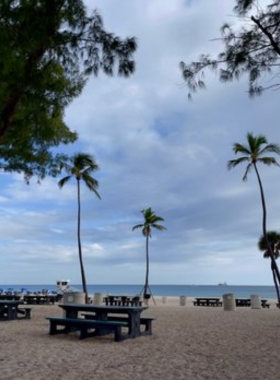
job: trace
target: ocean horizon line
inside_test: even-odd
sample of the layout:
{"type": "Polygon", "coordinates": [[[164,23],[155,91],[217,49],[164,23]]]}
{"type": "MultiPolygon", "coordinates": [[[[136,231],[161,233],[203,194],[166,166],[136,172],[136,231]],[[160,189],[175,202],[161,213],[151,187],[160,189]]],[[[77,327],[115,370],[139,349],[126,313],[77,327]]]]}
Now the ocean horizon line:
{"type": "MultiPolygon", "coordinates": [[[[161,283],[153,284],[149,284],[149,286],[245,286],[243,287],[248,286],[248,287],[255,286],[264,286],[274,287],[273,283],[269,285],[267,284],[233,284],[225,282],[221,283],[211,284],[193,284],[195,283],[189,284],[159,284],[161,283]]],[[[142,286],[143,288],[143,284],[121,283],[89,283],[86,285],[91,286],[142,286]]],[[[45,285],[52,286],[56,286],[56,283],[29,283],[27,284],[30,286],[47,286],[45,285]]],[[[24,283],[0,283],[0,287],[3,286],[24,286],[28,283],[24,283]]],[[[77,283],[71,284],[71,282],[70,281],[70,285],[75,286],[82,286],[82,283],[77,283]]]]}
{"type": "MultiPolygon", "coordinates": [[[[253,294],[257,294],[264,298],[274,299],[277,298],[276,292],[273,285],[226,285],[224,284],[218,285],[158,285],[150,284],[149,289],[150,293],[154,296],[167,296],[206,297],[221,297],[225,294],[231,293],[238,297],[248,298],[253,294]]],[[[143,293],[143,285],[139,284],[88,284],[87,289],[89,294],[99,293],[117,295],[138,295],[143,293]]],[[[37,292],[46,289],[50,291],[57,291],[58,289],[56,284],[12,284],[4,285],[0,284],[0,288],[5,291],[10,288],[15,291],[22,291],[22,289],[33,292],[37,292]]],[[[82,292],[82,284],[70,284],[68,291],[77,292],[82,292]]]]}

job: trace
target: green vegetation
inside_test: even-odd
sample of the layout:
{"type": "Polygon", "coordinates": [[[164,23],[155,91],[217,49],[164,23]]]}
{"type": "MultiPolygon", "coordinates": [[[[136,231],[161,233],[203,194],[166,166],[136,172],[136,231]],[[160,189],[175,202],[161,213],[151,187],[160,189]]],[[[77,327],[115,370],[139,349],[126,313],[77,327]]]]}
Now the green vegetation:
{"type": "Polygon", "coordinates": [[[79,96],[90,74],[97,75],[100,70],[111,77],[115,72],[126,77],[134,72],[135,66],[132,56],[136,49],[136,42],[134,38],[121,39],[105,30],[100,14],[96,11],[89,15],[82,0],[1,0],[0,5],[0,167],[6,171],[23,172],[27,180],[34,175],[42,178],[49,174],[54,176],[58,174],[58,168],[67,158],[63,155],[55,153],[55,148],[61,144],[73,143],[77,138],[77,134],[69,129],[63,120],[65,109],[73,99],[79,96]]]}

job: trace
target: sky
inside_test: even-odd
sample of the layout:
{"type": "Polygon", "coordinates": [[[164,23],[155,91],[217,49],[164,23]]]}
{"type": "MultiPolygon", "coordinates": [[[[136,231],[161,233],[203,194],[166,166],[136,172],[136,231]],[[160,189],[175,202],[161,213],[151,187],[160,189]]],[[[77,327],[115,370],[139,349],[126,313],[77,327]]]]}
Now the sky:
{"type": "MultiPolygon", "coordinates": [[[[270,91],[252,100],[247,95],[247,78],[228,84],[220,83],[217,76],[207,72],[207,89],[196,94],[190,103],[179,67],[179,61],[191,62],[204,53],[215,54],[221,51],[220,41],[215,39],[220,36],[220,27],[225,22],[239,24],[232,11],[235,2],[231,0],[86,0],[89,11],[100,10],[106,29],[123,38],[133,36],[137,37],[136,71],[130,78],[108,77],[102,74],[89,80],[81,95],[72,102],[65,112],[65,122],[79,134],[79,141],[69,148],[70,153],[85,152],[94,156],[101,169],[94,176],[99,182],[101,200],[82,186],[82,241],[84,262],[88,284],[143,284],[145,275],[145,240],[140,230],[132,231],[133,226],[143,222],[142,209],[151,207],[156,214],[164,218],[165,231],[153,231],[150,241],[150,284],[217,284],[224,281],[232,285],[273,285],[269,262],[258,249],[257,242],[262,233],[262,213],[260,195],[256,177],[252,171],[246,183],[242,181],[245,168],[241,166],[231,171],[227,171],[227,160],[235,158],[232,148],[234,142],[246,143],[246,132],[265,135],[269,142],[280,143],[280,131],[278,125],[278,92],[270,91]]],[[[55,284],[57,279],[70,279],[72,284],[81,284],[76,232],[77,226],[77,193],[75,179],[61,190],[57,185],[59,178],[47,178],[39,185],[34,178],[27,186],[21,174],[2,174],[0,178],[1,189],[0,196],[0,285],[55,284]]],[[[268,230],[280,230],[279,167],[259,167],[266,195],[268,218],[268,230]]]]}

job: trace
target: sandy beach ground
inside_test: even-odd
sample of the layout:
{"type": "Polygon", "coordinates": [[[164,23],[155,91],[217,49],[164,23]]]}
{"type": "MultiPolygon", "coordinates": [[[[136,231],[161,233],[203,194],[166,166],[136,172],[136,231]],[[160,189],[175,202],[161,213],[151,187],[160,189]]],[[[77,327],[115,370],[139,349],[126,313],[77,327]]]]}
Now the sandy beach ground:
{"type": "Polygon", "coordinates": [[[155,317],[152,336],[145,336],[116,343],[111,336],[89,338],[81,341],[75,334],[49,336],[49,323],[45,317],[54,315],[61,316],[62,310],[56,305],[32,305],[32,320],[0,321],[0,380],[6,380],[127,380],[179,379],[200,380],[276,380],[280,378],[280,310],[276,308],[275,301],[270,300],[271,305],[270,309],[253,310],[249,308],[239,308],[234,311],[224,311],[222,307],[194,307],[191,299],[187,298],[186,306],[180,306],[179,297],[167,297],[165,305],[162,302],[162,297],[158,297],[156,307],[151,301],[149,309],[142,314],[155,317]]]}

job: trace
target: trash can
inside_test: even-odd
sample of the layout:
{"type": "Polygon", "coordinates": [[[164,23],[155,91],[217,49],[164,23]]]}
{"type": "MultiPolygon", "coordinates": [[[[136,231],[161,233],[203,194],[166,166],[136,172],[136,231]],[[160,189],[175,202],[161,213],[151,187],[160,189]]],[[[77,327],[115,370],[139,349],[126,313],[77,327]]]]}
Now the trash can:
{"type": "MultiPolygon", "coordinates": [[[[61,302],[63,304],[85,304],[85,293],[79,292],[70,292],[68,293],[64,293],[61,302]]],[[[66,317],[66,312],[67,311],[63,310],[63,317],[66,317]]]]}
{"type": "Polygon", "coordinates": [[[261,309],[261,299],[259,295],[257,294],[252,294],[250,298],[251,298],[251,309],[261,309]]]}
{"type": "Polygon", "coordinates": [[[93,305],[98,306],[100,306],[102,304],[103,300],[103,294],[101,293],[94,293],[93,298],[93,305]]]}
{"type": "Polygon", "coordinates": [[[162,304],[166,304],[167,298],[168,297],[164,296],[162,298],[162,304]]]}
{"type": "Polygon", "coordinates": [[[179,302],[180,300],[180,306],[186,306],[186,296],[180,296],[179,302]]]}
{"type": "Polygon", "coordinates": [[[224,294],[223,297],[223,306],[225,311],[234,311],[236,308],[235,298],[234,294],[224,294]]]}
{"type": "Polygon", "coordinates": [[[85,293],[78,292],[74,292],[72,293],[66,293],[63,295],[62,302],[64,304],[84,304],[85,302],[85,293]]]}

